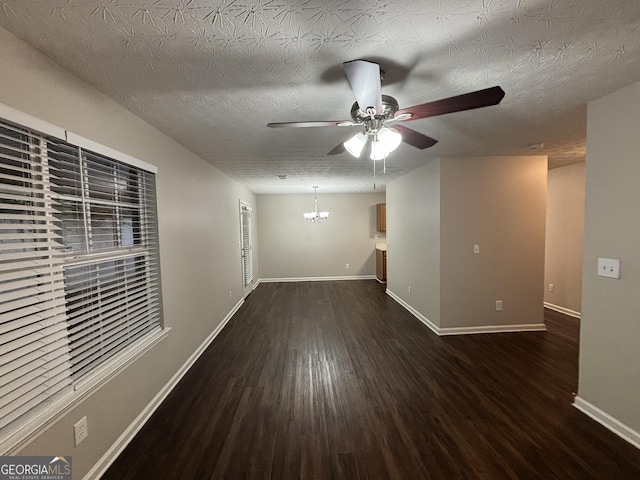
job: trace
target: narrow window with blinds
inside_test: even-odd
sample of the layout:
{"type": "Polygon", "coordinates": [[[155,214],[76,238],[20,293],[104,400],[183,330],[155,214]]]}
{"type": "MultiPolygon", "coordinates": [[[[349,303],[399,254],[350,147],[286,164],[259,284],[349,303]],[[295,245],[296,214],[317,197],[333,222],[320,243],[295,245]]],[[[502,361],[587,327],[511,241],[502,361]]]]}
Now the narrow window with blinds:
{"type": "Polygon", "coordinates": [[[242,264],[244,281],[244,285],[246,286],[250,285],[253,280],[253,260],[251,240],[251,209],[249,205],[245,203],[241,203],[241,224],[242,250],[241,254],[242,256],[242,264]]]}
{"type": "Polygon", "coordinates": [[[4,120],[0,120],[0,437],[19,436],[21,432],[33,430],[46,421],[52,406],[72,402],[77,390],[131,358],[131,353],[162,330],[155,182],[154,173],[73,145],[62,140],[4,120]]]}

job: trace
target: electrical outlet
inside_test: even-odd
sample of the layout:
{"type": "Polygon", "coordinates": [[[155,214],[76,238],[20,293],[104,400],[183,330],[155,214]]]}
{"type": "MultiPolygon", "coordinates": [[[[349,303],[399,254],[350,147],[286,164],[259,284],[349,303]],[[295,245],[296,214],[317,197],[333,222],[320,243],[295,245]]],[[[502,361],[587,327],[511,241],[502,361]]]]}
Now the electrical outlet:
{"type": "Polygon", "coordinates": [[[410,286],[408,286],[408,294],[411,295],[412,289],[412,287],[410,286]]]}
{"type": "Polygon", "coordinates": [[[503,309],[503,304],[502,300],[496,300],[495,304],[496,308],[496,311],[502,311],[503,309]]]}
{"type": "Polygon", "coordinates": [[[554,292],[555,288],[554,284],[550,283],[548,285],[548,291],[550,292],[554,292]]]}
{"type": "Polygon", "coordinates": [[[475,244],[473,248],[474,255],[475,254],[479,254],[480,252],[480,248],[478,244],[475,244]]]}
{"type": "Polygon", "coordinates": [[[347,269],[351,268],[350,267],[349,263],[347,263],[345,267],[347,269]]]}
{"type": "Polygon", "coordinates": [[[229,293],[229,299],[232,299],[232,291],[227,292],[229,293]]]}
{"type": "Polygon", "coordinates": [[[86,416],[77,422],[74,426],[74,431],[75,445],[76,447],[83,441],[88,437],[88,425],[86,416]]]}
{"type": "Polygon", "coordinates": [[[616,279],[620,279],[620,259],[598,258],[598,275],[603,277],[607,277],[616,279]]]}

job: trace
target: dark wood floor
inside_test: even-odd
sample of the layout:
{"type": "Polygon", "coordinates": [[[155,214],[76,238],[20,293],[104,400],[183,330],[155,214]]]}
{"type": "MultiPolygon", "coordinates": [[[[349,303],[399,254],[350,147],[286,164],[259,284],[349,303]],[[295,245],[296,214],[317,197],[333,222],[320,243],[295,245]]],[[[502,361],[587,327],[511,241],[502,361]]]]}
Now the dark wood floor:
{"type": "Polygon", "coordinates": [[[385,294],[383,285],[372,281],[261,284],[103,477],[108,480],[147,479],[195,480],[212,479],[590,479],[640,479],[640,451],[570,406],[577,387],[578,320],[547,311],[548,332],[495,334],[438,337],[385,294]]]}

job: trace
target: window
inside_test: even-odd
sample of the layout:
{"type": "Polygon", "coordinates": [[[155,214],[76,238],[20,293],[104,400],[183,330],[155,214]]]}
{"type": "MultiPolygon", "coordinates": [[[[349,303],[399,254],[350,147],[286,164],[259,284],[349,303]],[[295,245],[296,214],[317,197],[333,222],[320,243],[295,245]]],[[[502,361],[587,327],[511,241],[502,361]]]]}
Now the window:
{"type": "Polygon", "coordinates": [[[17,437],[35,429],[56,411],[55,405],[67,405],[84,389],[110,373],[160,334],[162,327],[156,205],[154,172],[109,157],[11,122],[0,120],[0,438],[17,437]]]}
{"type": "Polygon", "coordinates": [[[251,209],[250,205],[244,202],[241,202],[241,241],[242,246],[241,250],[243,277],[245,287],[251,284],[253,277],[253,260],[251,240],[251,209]]]}

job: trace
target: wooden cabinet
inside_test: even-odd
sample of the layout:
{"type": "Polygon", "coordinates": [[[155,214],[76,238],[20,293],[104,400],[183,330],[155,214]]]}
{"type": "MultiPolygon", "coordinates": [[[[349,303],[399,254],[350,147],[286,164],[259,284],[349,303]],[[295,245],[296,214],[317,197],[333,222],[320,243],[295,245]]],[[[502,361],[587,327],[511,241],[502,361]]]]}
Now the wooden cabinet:
{"type": "Polygon", "coordinates": [[[386,203],[379,203],[381,204],[377,204],[377,230],[382,232],[386,232],[386,203]]]}
{"type": "Polygon", "coordinates": [[[386,281],[387,274],[386,267],[386,256],[387,252],[384,250],[376,249],[376,276],[379,281],[386,281]]]}

